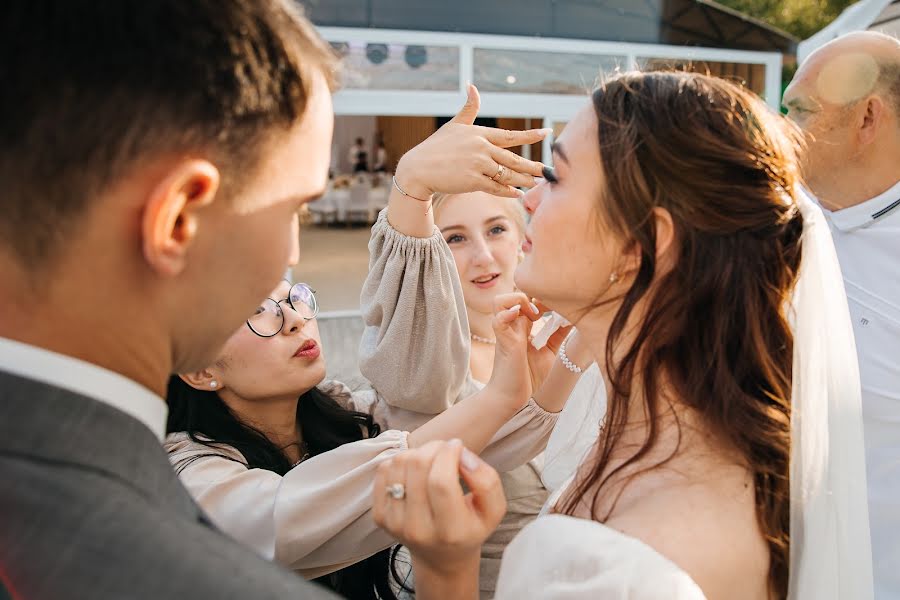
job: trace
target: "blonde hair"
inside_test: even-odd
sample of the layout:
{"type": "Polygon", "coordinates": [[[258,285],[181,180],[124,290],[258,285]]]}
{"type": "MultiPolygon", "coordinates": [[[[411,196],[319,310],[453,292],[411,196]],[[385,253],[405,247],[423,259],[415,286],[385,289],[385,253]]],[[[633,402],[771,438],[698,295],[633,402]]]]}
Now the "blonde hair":
{"type": "MultiPolygon", "coordinates": [[[[518,230],[520,236],[524,236],[527,217],[524,209],[520,201],[514,198],[505,198],[494,196],[507,201],[505,204],[507,209],[507,214],[518,230]]],[[[451,194],[437,193],[432,196],[432,206],[435,219],[437,219],[442,206],[448,198],[461,195],[463,194],[451,194]]]]}

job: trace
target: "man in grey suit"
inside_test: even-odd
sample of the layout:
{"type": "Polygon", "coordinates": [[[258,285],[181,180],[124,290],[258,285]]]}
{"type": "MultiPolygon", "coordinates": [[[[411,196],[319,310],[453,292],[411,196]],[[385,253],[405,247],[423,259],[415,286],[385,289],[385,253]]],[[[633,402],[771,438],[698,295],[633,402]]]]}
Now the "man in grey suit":
{"type": "Polygon", "coordinates": [[[104,598],[327,598],[330,594],[244,549],[213,528],[177,480],[160,445],[166,422],[165,387],[169,373],[193,371],[210,363],[226,339],[276,283],[297,254],[297,209],[325,189],[333,120],[330,95],[333,54],[287,0],[9,0],[0,6],[0,196],[0,585],[15,599],[104,598]]]}

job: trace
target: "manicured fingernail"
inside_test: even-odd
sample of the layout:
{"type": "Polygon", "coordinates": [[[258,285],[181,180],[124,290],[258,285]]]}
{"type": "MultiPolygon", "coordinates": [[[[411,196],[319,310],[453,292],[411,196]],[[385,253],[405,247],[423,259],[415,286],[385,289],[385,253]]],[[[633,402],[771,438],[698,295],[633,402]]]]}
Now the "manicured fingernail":
{"type": "Polygon", "coordinates": [[[469,471],[475,471],[480,467],[483,461],[476,455],[466,448],[463,448],[460,458],[460,462],[463,468],[469,471]]]}
{"type": "Polygon", "coordinates": [[[452,446],[459,446],[463,445],[461,440],[457,438],[452,438],[454,439],[449,440],[448,444],[452,446]]]}
{"type": "Polygon", "coordinates": [[[507,310],[509,313],[514,314],[518,314],[521,309],[521,305],[516,305],[507,310]]]}
{"type": "Polygon", "coordinates": [[[540,314],[540,312],[537,306],[532,302],[528,304],[531,308],[534,314],[540,314]]]}
{"type": "Polygon", "coordinates": [[[553,129],[551,128],[543,128],[539,130],[543,135],[549,135],[553,133],[553,129]]]}

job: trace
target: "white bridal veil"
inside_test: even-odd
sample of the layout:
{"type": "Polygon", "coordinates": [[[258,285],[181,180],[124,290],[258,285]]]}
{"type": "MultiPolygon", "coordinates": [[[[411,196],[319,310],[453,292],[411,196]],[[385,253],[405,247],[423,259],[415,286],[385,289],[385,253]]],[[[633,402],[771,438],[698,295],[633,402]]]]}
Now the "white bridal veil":
{"type": "Polygon", "coordinates": [[[801,269],[793,298],[794,356],[793,361],[791,503],[791,572],[789,596],[792,600],[867,600],[873,597],[872,564],[869,528],[859,372],[853,332],[841,272],[828,225],[820,208],[801,190],[797,196],[804,219],[801,269]]]}

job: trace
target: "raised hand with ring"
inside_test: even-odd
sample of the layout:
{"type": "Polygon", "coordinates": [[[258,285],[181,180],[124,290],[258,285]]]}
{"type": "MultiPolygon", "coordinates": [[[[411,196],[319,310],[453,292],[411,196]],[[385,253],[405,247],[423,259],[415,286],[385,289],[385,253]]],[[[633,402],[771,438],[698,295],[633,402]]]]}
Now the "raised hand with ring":
{"type": "Polygon", "coordinates": [[[551,133],[552,129],[537,129],[518,131],[478,126],[474,125],[480,106],[480,98],[475,87],[470,84],[466,103],[456,116],[428,138],[405,154],[399,161],[395,175],[396,181],[406,196],[425,201],[435,193],[457,194],[480,191],[499,196],[515,198],[523,194],[518,188],[530,188],[536,184],[535,179],[542,175],[543,164],[529,160],[507,149],[539,142],[551,133]]]}

